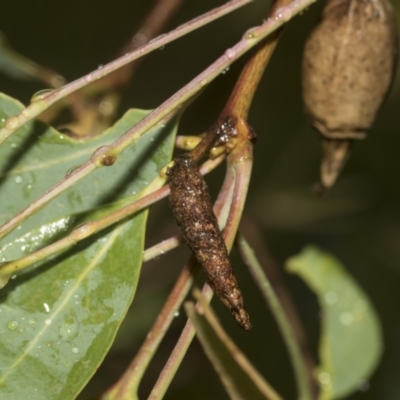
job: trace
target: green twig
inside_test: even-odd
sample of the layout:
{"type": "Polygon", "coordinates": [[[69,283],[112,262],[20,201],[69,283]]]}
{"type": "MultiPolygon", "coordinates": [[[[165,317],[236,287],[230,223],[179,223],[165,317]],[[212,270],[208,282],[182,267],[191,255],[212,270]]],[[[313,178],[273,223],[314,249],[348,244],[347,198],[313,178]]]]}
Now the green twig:
{"type": "Polygon", "coordinates": [[[312,389],[309,384],[308,378],[307,367],[303,359],[301,350],[297,342],[291,325],[271,285],[253,251],[241,233],[237,238],[238,249],[241,254],[244,261],[249,268],[253,276],[256,283],[259,287],[261,292],[268,304],[276,320],[290,355],[296,379],[299,395],[299,400],[312,400],[312,389]]]}

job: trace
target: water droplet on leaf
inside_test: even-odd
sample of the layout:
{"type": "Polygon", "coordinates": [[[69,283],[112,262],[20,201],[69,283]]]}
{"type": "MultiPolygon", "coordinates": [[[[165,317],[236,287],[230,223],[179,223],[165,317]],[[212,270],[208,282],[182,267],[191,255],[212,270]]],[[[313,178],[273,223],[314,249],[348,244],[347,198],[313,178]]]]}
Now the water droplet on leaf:
{"type": "Polygon", "coordinates": [[[17,321],[10,321],[9,323],[8,321],[7,328],[12,331],[18,330],[17,329],[19,325],[17,321]]]}

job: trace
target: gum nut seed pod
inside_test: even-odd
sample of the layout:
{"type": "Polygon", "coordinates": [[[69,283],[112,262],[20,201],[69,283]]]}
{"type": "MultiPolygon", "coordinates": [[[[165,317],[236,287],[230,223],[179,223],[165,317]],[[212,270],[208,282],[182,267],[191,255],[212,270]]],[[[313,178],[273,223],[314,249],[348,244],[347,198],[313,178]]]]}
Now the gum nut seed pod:
{"type": "Polygon", "coordinates": [[[302,86],[305,111],[314,126],[323,136],[324,155],[321,167],[321,181],[326,188],[332,186],[349,155],[351,141],[357,139],[363,139],[374,122],[377,113],[390,87],[393,78],[397,53],[397,28],[393,10],[388,0],[328,0],[323,11],[321,20],[311,33],[306,43],[303,56],[302,86]]]}
{"type": "Polygon", "coordinates": [[[214,213],[210,196],[204,179],[194,161],[187,155],[175,157],[173,166],[168,169],[169,184],[170,188],[169,204],[177,224],[180,228],[186,242],[193,252],[197,260],[204,271],[208,282],[218,297],[231,313],[241,327],[247,330],[251,329],[250,318],[244,306],[243,298],[229,260],[227,250],[214,213]]]}

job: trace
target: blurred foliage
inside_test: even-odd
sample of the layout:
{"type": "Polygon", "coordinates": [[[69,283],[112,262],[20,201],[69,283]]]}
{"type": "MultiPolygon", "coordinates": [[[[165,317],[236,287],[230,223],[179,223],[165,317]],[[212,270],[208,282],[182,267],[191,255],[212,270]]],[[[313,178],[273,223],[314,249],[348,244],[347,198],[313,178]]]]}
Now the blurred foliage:
{"type": "Polygon", "coordinates": [[[342,398],[356,390],[359,386],[364,384],[372,373],[379,362],[382,350],[382,341],[380,323],[375,311],[367,296],[336,258],[310,245],[299,254],[288,259],[286,264],[287,270],[300,276],[317,295],[321,311],[321,335],[319,343],[319,354],[320,364],[315,372],[322,388],[319,399],[324,400],[342,398]]]}
{"type": "MultiPolygon", "coordinates": [[[[397,150],[400,144],[398,110],[400,103],[400,74],[367,140],[355,144],[352,156],[336,186],[325,197],[316,197],[310,189],[318,176],[320,154],[319,139],[303,115],[300,88],[300,59],[305,37],[315,22],[322,4],[317,2],[307,12],[291,21],[285,31],[256,95],[249,121],[258,135],[255,151],[254,175],[246,210],[247,216],[257,221],[262,229],[264,243],[278,263],[295,254],[306,244],[313,243],[321,246],[341,259],[351,274],[369,296],[382,322],[385,348],[380,366],[370,381],[363,384],[349,399],[390,400],[400,397],[400,348],[398,341],[400,330],[400,293],[398,289],[400,282],[400,194],[397,150]]],[[[4,2],[0,16],[0,26],[12,47],[21,54],[73,80],[105,63],[113,57],[151,6],[151,2],[122,0],[108,1],[82,2],[78,5],[68,2],[15,0],[4,2]]],[[[120,115],[130,107],[153,108],[186,83],[240,38],[245,29],[260,23],[268,8],[269,3],[259,0],[148,56],[138,70],[130,87],[126,89],[120,107],[120,115]]],[[[87,398],[108,386],[117,379],[137,349],[160,308],[187,254],[187,250],[182,248],[144,266],[135,301],[104,364],[81,396],[87,398]]],[[[254,291],[253,283],[238,258],[232,257],[255,328],[249,333],[241,332],[219,304],[215,303],[223,324],[248,357],[285,399],[295,398],[294,382],[286,351],[272,317],[266,313],[261,297],[254,291]]],[[[223,399],[226,395],[196,341],[192,346],[167,394],[166,399],[205,399],[212,389],[214,398],[223,399]]],[[[244,60],[239,60],[223,75],[208,87],[184,115],[180,130],[181,134],[195,134],[203,131],[212,124],[230,93],[244,60]]],[[[284,276],[305,324],[315,355],[320,322],[317,300],[297,277],[284,276]]],[[[147,247],[177,231],[164,202],[151,208],[147,247]]],[[[158,356],[151,365],[142,389],[145,394],[156,378],[185,319],[179,315],[161,347],[158,356]]],[[[26,103],[35,91],[43,89],[41,83],[15,80],[0,74],[0,90],[26,103]]],[[[200,2],[186,2],[170,23],[169,29],[224,2],[204,0],[200,2]]],[[[219,189],[222,169],[208,179],[214,193],[219,189]]],[[[396,0],[393,4],[400,16],[400,3],[396,0]]]]}

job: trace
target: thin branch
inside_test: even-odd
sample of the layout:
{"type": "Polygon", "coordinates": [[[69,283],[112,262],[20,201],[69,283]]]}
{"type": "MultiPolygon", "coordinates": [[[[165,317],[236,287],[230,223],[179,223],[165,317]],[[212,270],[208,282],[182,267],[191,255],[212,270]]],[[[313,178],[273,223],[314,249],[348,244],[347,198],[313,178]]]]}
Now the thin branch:
{"type": "Polygon", "coordinates": [[[47,109],[50,105],[74,92],[122,67],[135,60],[205,25],[251,2],[253,0],[233,0],[206,13],[186,23],[166,34],[158,37],[142,47],[131,52],[72,82],[59,89],[48,92],[40,96],[36,96],[36,100],[24,109],[20,114],[11,117],[6,120],[4,126],[0,131],[0,144],[14,133],[20,127],[30,120],[34,118],[47,109]]]}
{"type": "Polygon", "coordinates": [[[313,393],[313,399],[317,399],[320,388],[315,375],[315,370],[318,364],[310,351],[305,330],[293,299],[284,281],[281,270],[269,252],[265,243],[262,239],[262,235],[260,230],[256,223],[252,220],[247,218],[241,224],[241,230],[244,235],[257,251],[257,257],[262,266],[265,273],[283,309],[286,316],[292,327],[295,338],[301,351],[304,362],[307,369],[308,380],[313,393]]]}
{"type": "MultiPolygon", "coordinates": [[[[241,73],[233,91],[221,114],[220,118],[223,119],[228,116],[232,115],[247,120],[250,107],[254,96],[264,72],[275,49],[283,30],[282,26],[258,44],[253,55],[247,62],[241,73]]],[[[274,15],[284,7],[290,4],[292,0],[276,0],[273,5],[269,13],[270,15],[274,15]]]]}
{"type": "Polygon", "coordinates": [[[290,355],[295,375],[300,400],[313,400],[313,391],[308,378],[308,372],[307,367],[303,359],[301,350],[297,341],[290,322],[276,295],[274,290],[264,272],[253,251],[242,234],[239,234],[237,240],[238,248],[245,263],[248,267],[254,278],[254,280],[259,287],[262,294],[265,298],[276,320],[290,355]]]}
{"type": "Polygon", "coordinates": [[[246,389],[239,387],[240,381],[236,381],[237,376],[229,372],[231,366],[221,360],[218,353],[220,349],[217,347],[222,346],[229,354],[230,358],[229,362],[231,362],[241,369],[243,374],[247,376],[258,390],[263,399],[268,400],[283,400],[282,398],[268,382],[263,377],[236,345],[223,328],[214,312],[202,295],[196,287],[193,291],[193,295],[201,307],[197,307],[197,312],[192,302],[185,302],[185,308],[187,313],[191,319],[198,320],[196,325],[197,336],[202,344],[205,352],[215,369],[228,392],[234,399],[236,395],[240,399],[247,391],[246,389]],[[208,336],[207,331],[209,327],[213,332],[208,336]],[[214,342],[214,338],[219,341],[214,342]],[[204,321],[200,322],[204,317],[204,321]]]}
{"type": "Polygon", "coordinates": [[[165,240],[145,250],[143,257],[143,262],[147,262],[160,256],[184,243],[184,239],[183,239],[182,235],[176,235],[165,240]]]}

